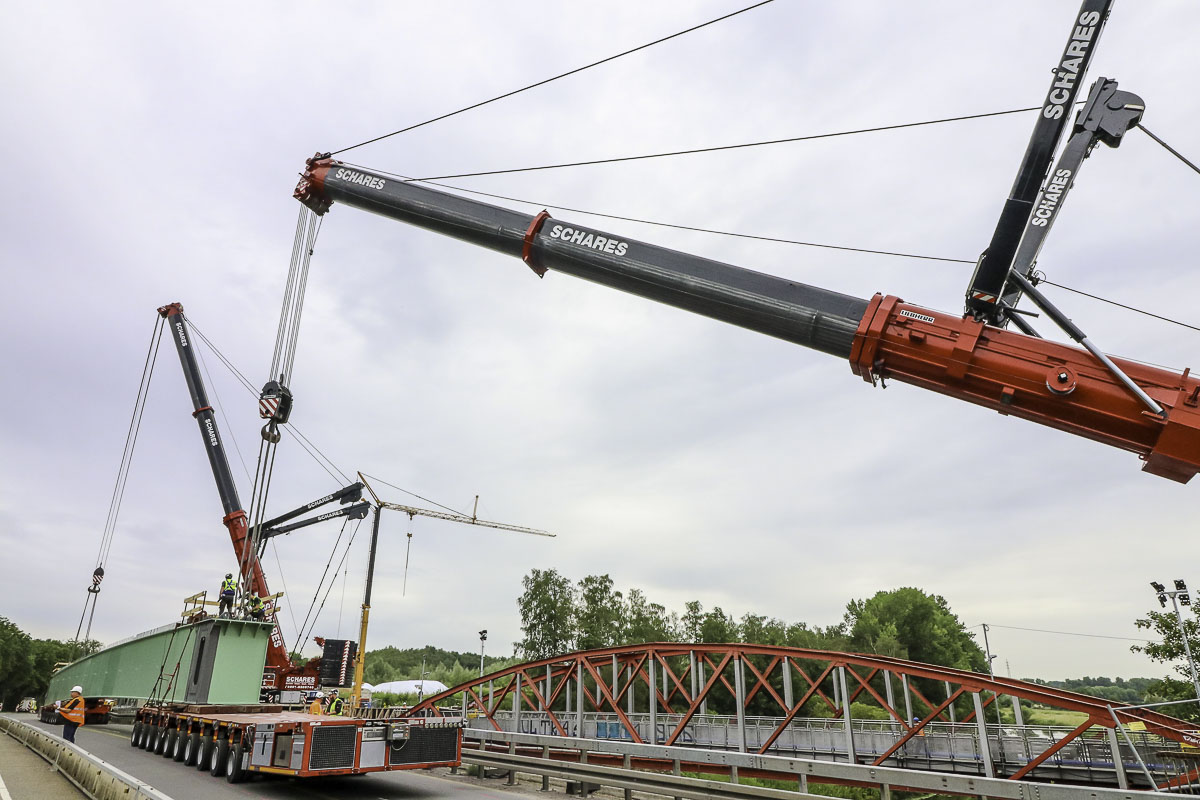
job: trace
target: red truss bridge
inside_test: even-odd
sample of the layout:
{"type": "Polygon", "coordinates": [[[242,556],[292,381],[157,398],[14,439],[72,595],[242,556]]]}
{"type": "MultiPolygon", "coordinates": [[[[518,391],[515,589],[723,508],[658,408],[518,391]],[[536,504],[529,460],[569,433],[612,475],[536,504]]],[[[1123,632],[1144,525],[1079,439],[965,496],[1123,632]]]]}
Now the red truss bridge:
{"type": "Polygon", "coordinates": [[[650,643],[576,652],[517,665],[486,675],[423,700],[406,715],[466,715],[473,729],[732,751],[869,765],[976,774],[980,776],[1140,788],[1176,789],[1196,783],[1200,737],[1192,724],[1150,709],[1121,707],[1101,699],[1022,681],[883,656],[748,644],[650,643]],[[1087,715],[1075,728],[1025,725],[1019,701],[1087,715]],[[1011,704],[1003,723],[999,708],[1011,704]]]}

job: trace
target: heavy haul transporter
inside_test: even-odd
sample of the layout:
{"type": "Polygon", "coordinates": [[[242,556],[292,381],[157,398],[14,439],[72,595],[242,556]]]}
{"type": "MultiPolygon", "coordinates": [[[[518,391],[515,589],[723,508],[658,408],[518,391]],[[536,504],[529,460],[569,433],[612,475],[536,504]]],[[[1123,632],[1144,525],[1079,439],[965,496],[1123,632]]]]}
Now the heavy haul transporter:
{"type": "MultiPolygon", "coordinates": [[[[389,770],[459,765],[463,722],[459,719],[383,721],[285,711],[282,705],[250,703],[205,704],[212,681],[216,661],[219,635],[206,653],[199,639],[185,675],[160,676],[166,683],[187,683],[189,704],[152,700],[137,711],[130,744],[236,782],[253,772],[302,777],[359,774],[389,770]]],[[[257,558],[245,511],[241,508],[213,410],[209,405],[182,305],[175,303],[158,309],[171,330],[194,406],[194,412],[224,508],[224,518],[239,562],[241,579],[259,596],[268,595],[266,580],[257,558]]],[[[315,668],[292,664],[274,619],[259,623],[236,621],[242,625],[271,627],[270,640],[261,644],[266,663],[264,686],[281,689],[316,689],[315,668]]]]}
{"type": "Polygon", "coordinates": [[[452,719],[366,720],[346,717],[317,715],[285,711],[282,706],[188,705],[141,708],[129,739],[131,745],[237,783],[253,772],[298,777],[333,776],[440,766],[457,766],[460,762],[462,722],[452,719]]]}

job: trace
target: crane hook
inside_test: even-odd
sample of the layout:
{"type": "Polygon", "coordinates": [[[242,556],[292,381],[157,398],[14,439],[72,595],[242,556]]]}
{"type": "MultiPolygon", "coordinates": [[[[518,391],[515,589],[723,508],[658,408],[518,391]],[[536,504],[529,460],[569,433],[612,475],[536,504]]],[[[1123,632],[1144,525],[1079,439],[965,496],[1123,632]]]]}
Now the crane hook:
{"type": "Polygon", "coordinates": [[[261,434],[262,438],[270,444],[276,444],[281,440],[281,435],[278,430],[278,424],[273,420],[262,427],[261,434]]]}

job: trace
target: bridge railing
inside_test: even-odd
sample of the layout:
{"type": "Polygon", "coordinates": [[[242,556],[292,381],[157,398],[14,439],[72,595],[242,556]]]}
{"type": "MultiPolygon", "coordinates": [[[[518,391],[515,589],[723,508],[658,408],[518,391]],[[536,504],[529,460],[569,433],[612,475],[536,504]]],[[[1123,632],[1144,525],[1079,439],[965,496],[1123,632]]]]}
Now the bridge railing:
{"type": "MultiPolygon", "coordinates": [[[[883,762],[886,766],[984,776],[983,758],[990,757],[996,776],[1011,776],[1072,732],[1071,727],[987,725],[987,750],[981,748],[977,723],[932,723],[883,762]]],[[[1071,740],[1033,770],[1031,777],[1096,785],[1121,786],[1123,771],[1132,785],[1149,786],[1138,757],[1159,784],[1183,774],[1177,761],[1163,755],[1180,749],[1178,744],[1146,732],[1129,732],[1136,754],[1109,729],[1096,728],[1071,740]]],[[[746,717],[744,747],[736,716],[693,717],[677,740],[679,746],[757,753],[780,724],[776,717],[746,717]]],[[[848,763],[851,748],[842,719],[797,718],[776,738],[766,753],[848,763]]],[[[853,720],[852,729],[854,761],[870,765],[891,749],[905,732],[903,726],[893,721],[853,720]]],[[[581,716],[560,713],[555,716],[567,735],[599,740],[633,742],[631,735],[615,714],[587,713],[581,716]]],[[[556,735],[559,729],[545,712],[522,711],[519,716],[501,711],[492,716],[504,732],[538,735],[556,735]]],[[[657,713],[652,723],[650,714],[626,714],[643,743],[665,743],[683,716],[657,713]]],[[[471,729],[494,730],[493,723],[479,716],[466,721],[471,729]]]]}

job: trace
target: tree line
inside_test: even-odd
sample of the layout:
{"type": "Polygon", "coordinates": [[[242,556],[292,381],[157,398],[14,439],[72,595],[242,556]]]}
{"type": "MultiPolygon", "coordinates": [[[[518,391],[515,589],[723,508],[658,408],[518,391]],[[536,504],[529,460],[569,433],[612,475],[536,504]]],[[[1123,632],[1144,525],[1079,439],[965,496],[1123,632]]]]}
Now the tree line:
{"type": "Polygon", "coordinates": [[[0,616],[0,708],[11,709],[24,697],[41,698],[47,691],[52,673],[56,664],[70,661],[99,650],[102,645],[93,639],[82,643],[47,639],[34,639],[7,618],[0,616]]]}
{"type": "Polygon", "coordinates": [[[911,587],[879,592],[869,598],[849,601],[842,622],[822,628],[801,621],[789,622],[749,612],[737,618],[718,607],[706,610],[699,601],[688,601],[680,613],[649,600],[641,590],[618,591],[609,575],[587,575],[575,583],[553,569],[532,569],[523,579],[523,592],[518,600],[523,638],[514,647],[525,660],[546,658],[568,652],[644,642],[747,643],[878,654],[973,671],[986,671],[985,654],[942,597],[911,587]]]}

